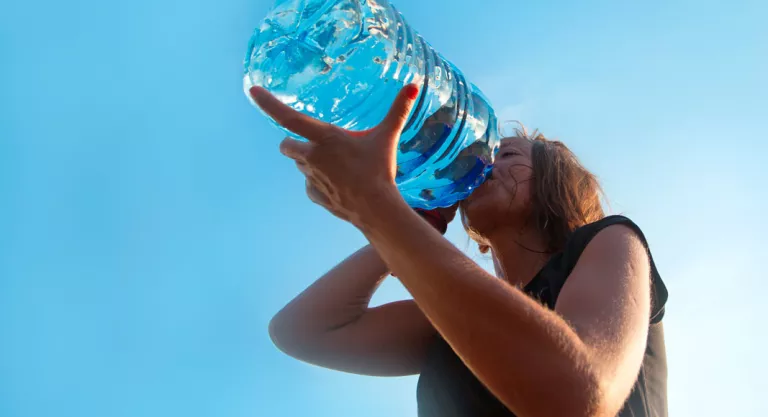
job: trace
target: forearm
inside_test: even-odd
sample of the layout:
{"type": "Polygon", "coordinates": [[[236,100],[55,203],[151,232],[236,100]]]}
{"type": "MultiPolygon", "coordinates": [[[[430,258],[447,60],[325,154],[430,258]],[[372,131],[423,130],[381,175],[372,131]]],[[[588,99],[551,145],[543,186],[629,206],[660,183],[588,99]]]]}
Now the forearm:
{"type": "Polygon", "coordinates": [[[270,322],[270,333],[275,341],[295,341],[299,338],[310,339],[349,324],[360,318],[366,311],[371,298],[377,287],[390,272],[386,265],[373,247],[369,245],[357,251],[320,278],[283,308],[270,322]]]}
{"type": "Polygon", "coordinates": [[[586,350],[575,332],[557,315],[538,304],[523,293],[486,272],[416,216],[401,199],[382,194],[371,204],[369,212],[361,216],[361,229],[406,288],[432,324],[471,370],[499,399],[520,416],[567,415],[590,415],[597,389],[586,350]]]}

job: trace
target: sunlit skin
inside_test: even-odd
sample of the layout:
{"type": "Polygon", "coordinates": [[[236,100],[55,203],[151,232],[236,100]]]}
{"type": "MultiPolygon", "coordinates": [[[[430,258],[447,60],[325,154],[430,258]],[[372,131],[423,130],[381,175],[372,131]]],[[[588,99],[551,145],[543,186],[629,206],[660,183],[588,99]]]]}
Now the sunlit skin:
{"type": "Polygon", "coordinates": [[[525,285],[547,261],[548,257],[545,251],[544,237],[530,220],[533,173],[531,157],[532,145],[528,139],[516,137],[502,138],[490,178],[461,204],[467,225],[480,235],[484,244],[492,250],[497,275],[514,285],[521,286],[525,285]]]}
{"type": "Polygon", "coordinates": [[[269,332],[278,347],[296,358],[329,368],[370,375],[406,375],[418,372],[431,337],[438,332],[479,380],[517,416],[615,416],[628,395],[640,368],[647,337],[650,311],[649,259],[641,240],[625,226],[610,226],[597,234],[587,246],[562,289],[554,311],[547,309],[517,288],[531,279],[546,261],[543,238],[528,221],[531,208],[531,144],[521,138],[504,139],[491,178],[462,204],[468,225],[478,233],[480,241],[493,251],[500,280],[485,271],[448,241],[404,202],[394,183],[396,143],[418,91],[414,85],[404,88],[379,126],[366,132],[348,132],[299,114],[258,88],[251,91],[257,104],[284,127],[308,139],[304,142],[286,138],[280,149],[307,176],[307,192],[312,201],[357,227],[371,243],[315,282],[274,317],[269,332]],[[367,305],[376,287],[390,272],[396,275],[414,299],[371,308],[367,305]]]}

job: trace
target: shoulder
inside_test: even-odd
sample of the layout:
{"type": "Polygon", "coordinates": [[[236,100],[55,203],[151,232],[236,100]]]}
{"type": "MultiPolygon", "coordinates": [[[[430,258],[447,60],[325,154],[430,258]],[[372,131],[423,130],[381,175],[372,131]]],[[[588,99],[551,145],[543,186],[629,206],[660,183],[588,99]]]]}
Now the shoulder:
{"type": "MultiPolygon", "coordinates": [[[[660,321],[664,313],[664,306],[668,297],[667,290],[656,267],[645,235],[639,226],[630,218],[620,215],[612,215],[577,229],[570,238],[564,253],[570,275],[580,276],[592,274],[602,276],[590,282],[594,285],[629,285],[634,282],[636,288],[646,287],[650,284],[652,303],[651,318],[653,322],[660,321]]],[[[568,277],[572,286],[578,282],[583,283],[587,278],[568,277]]]]}
{"type": "Polygon", "coordinates": [[[619,256],[628,260],[649,264],[648,246],[646,240],[639,227],[626,217],[615,216],[615,218],[607,218],[592,224],[593,229],[589,240],[585,245],[580,261],[598,261],[603,258],[612,258],[619,256]]]}
{"type": "Polygon", "coordinates": [[[645,242],[633,228],[623,223],[619,223],[606,226],[595,232],[590,241],[586,243],[578,260],[570,274],[576,276],[569,278],[570,285],[576,282],[585,282],[597,284],[604,288],[614,285],[628,284],[631,282],[648,283],[650,278],[650,259],[645,242]]]}
{"type": "Polygon", "coordinates": [[[566,319],[583,340],[598,344],[609,341],[616,349],[623,344],[623,340],[633,340],[647,328],[651,317],[650,259],[640,238],[628,226],[617,224],[602,228],[586,246],[563,286],[555,306],[555,311],[566,319]]]}
{"type": "Polygon", "coordinates": [[[645,239],[635,224],[628,219],[617,217],[607,218],[587,226],[579,233],[574,234],[575,240],[581,240],[578,244],[578,248],[574,248],[578,254],[574,254],[567,282],[564,287],[572,287],[579,284],[604,288],[626,285],[633,281],[648,283],[651,276],[651,262],[645,239]]]}
{"type": "Polygon", "coordinates": [[[590,248],[588,257],[593,258],[601,254],[608,257],[616,255],[616,251],[636,249],[638,244],[646,249],[646,253],[648,247],[646,239],[640,228],[630,219],[624,216],[612,215],[578,228],[570,235],[562,251],[562,268],[567,275],[575,268],[578,263],[583,261],[584,253],[588,247],[590,248]]]}
{"type": "MultiPolygon", "coordinates": [[[[547,264],[526,288],[526,292],[543,302],[550,308],[554,309],[567,282],[572,281],[568,286],[570,291],[588,286],[597,286],[616,283],[615,279],[610,283],[606,282],[613,273],[598,273],[597,268],[608,268],[617,263],[621,266],[640,268],[650,266],[651,298],[651,323],[659,322],[664,316],[668,293],[655,264],[645,236],[639,226],[626,216],[612,215],[576,229],[571,235],[562,251],[553,256],[547,264]],[[597,278],[586,283],[584,278],[578,278],[588,266],[590,270],[589,274],[597,278]],[[574,276],[578,264],[580,272],[574,276]]],[[[645,283],[649,277],[645,274],[645,283]]]]}
{"type": "Polygon", "coordinates": [[[587,275],[588,277],[575,279],[569,278],[570,281],[593,281],[604,284],[606,279],[614,280],[641,280],[647,283],[651,277],[651,260],[646,239],[639,227],[627,217],[617,215],[609,216],[581,228],[574,233],[569,249],[574,251],[571,262],[570,274],[578,276],[587,275]]]}
{"type": "Polygon", "coordinates": [[[569,246],[573,246],[573,243],[586,245],[598,234],[604,231],[611,230],[608,234],[616,238],[620,235],[635,235],[643,245],[647,247],[647,242],[644,234],[640,227],[631,219],[622,215],[611,215],[576,229],[569,240],[569,246]]]}

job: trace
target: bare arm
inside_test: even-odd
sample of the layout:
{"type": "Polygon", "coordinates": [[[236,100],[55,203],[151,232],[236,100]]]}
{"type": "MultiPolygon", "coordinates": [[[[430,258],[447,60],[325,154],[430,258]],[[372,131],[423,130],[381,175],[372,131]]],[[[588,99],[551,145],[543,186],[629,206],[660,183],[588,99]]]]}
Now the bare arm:
{"type": "Polygon", "coordinates": [[[637,237],[617,227],[621,233],[600,232],[587,247],[560,295],[556,312],[548,310],[520,291],[490,275],[453,246],[408,207],[395,186],[397,140],[419,94],[416,85],[407,85],[399,94],[388,114],[378,127],[362,132],[348,132],[318,121],[295,111],[259,88],[252,89],[253,96],[262,109],[288,129],[308,139],[309,143],[288,139],[281,144],[282,153],[309,167],[303,170],[316,191],[309,196],[333,213],[360,228],[385,261],[409,291],[425,316],[475,375],[514,413],[522,417],[566,416],[585,417],[608,417],[618,411],[639,368],[649,319],[649,262],[646,254],[636,249],[637,237]],[[616,281],[611,285],[594,285],[602,281],[616,281]],[[584,306],[585,301],[600,307],[584,306]]]}
{"type": "Polygon", "coordinates": [[[515,288],[491,276],[438,234],[418,222],[395,193],[379,195],[362,216],[361,228],[412,295],[429,320],[473,373],[509,408],[521,417],[556,416],[608,416],[616,413],[628,395],[640,366],[649,317],[648,259],[636,237],[622,227],[610,227],[597,235],[586,249],[560,295],[556,312],[550,311],[515,288]]]}
{"type": "Polygon", "coordinates": [[[353,373],[381,376],[398,376],[418,373],[426,349],[434,334],[434,329],[412,300],[395,302],[372,308],[368,307],[372,295],[390,272],[374,248],[366,246],[342,262],[318,280],[288,304],[272,319],[269,329],[271,338],[279,349],[296,358],[316,365],[353,373]]]}

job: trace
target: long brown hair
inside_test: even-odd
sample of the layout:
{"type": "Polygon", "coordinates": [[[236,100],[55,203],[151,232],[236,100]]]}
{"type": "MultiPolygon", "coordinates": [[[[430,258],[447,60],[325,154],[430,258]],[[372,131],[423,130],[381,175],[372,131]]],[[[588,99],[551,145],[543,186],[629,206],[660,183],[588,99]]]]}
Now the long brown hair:
{"type": "MultiPolygon", "coordinates": [[[[532,152],[531,156],[533,173],[532,208],[530,221],[542,232],[545,238],[545,253],[555,253],[562,250],[572,232],[578,228],[601,219],[605,216],[602,206],[604,194],[596,176],[586,169],[571,150],[560,141],[548,139],[536,130],[530,134],[521,124],[514,132],[514,136],[526,139],[532,143],[532,152]]],[[[468,229],[470,236],[480,243],[480,249],[484,254],[489,249],[473,230],[468,229]]],[[[467,228],[466,218],[461,216],[467,228]]]]}
{"type": "MultiPolygon", "coordinates": [[[[595,175],[586,169],[571,150],[560,141],[546,139],[543,135],[535,131],[531,138],[532,146],[532,161],[534,182],[533,201],[533,219],[546,238],[547,251],[553,253],[562,250],[570,234],[578,228],[601,219],[605,216],[602,206],[603,191],[595,175]]],[[[524,129],[517,133],[525,135],[524,129]]]]}

